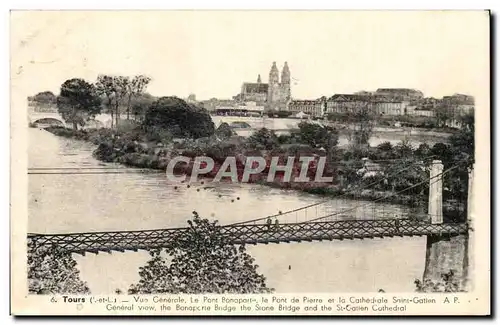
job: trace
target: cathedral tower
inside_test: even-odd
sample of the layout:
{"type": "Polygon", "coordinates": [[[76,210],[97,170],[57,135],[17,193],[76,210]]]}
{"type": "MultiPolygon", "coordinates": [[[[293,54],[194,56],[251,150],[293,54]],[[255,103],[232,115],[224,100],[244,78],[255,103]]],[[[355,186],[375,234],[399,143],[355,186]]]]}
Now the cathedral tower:
{"type": "Polygon", "coordinates": [[[279,81],[279,72],[275,62],[273,62],[269,75],[268,96],[268,104],[271,105],[277,100],[279,99],[279,90],[280,86],[279,81]]]}
{"type": "Polygon", "coordinates": [[[287,62],[285,62],[284,65],[282,72],[281,79],[282,94],[284,98],[283,99],[287,100],[291,97],[290,82],[291,81],[290,72],[287,62]]]}

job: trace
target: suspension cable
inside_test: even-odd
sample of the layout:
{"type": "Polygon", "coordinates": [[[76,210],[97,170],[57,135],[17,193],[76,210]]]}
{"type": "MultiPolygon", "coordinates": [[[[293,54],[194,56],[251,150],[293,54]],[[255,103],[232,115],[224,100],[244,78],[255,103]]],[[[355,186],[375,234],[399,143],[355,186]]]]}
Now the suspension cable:
{"type": "Polygon", "coordinates": [[[366,204],[360,205],[335,213],[325,216],[309,220],[303,223],[307,223],[324,219],[331,217],[363,207],[374,204],[375,203],[390,197],[396,195],[423,184],[435,178],[443,176],[450,171],[454,169],[459,167],[459,165],[454,165],[456,166],[452,167],[441,173],[432,177],[425,179],[425,180],[411,186],[402,190],[388,195],[370,202],[366,204]]]}
{"type": "Polygon", "coordinates": [[[392,174],[388,175],[382,179],[369,184],[360,188],[349,190],[341,195],[337,196],[330,197],[329,199],[318,202],[305,206],[280,213],[269,216],[263,217],[245,221],[229,224],[230,225],[237,225],[242,224],[251,223],[264,220],[270,218],[274,218],[285,215],[291,213],[300,211],[311,207],[318,206],[331,201],[333,199],[339,199],[343,197],[348,195],[350,192],[362,190],[370,187],[379,183],[383,181],[389,177],[394,177],[418,164],[414,163],[392,174]]]}

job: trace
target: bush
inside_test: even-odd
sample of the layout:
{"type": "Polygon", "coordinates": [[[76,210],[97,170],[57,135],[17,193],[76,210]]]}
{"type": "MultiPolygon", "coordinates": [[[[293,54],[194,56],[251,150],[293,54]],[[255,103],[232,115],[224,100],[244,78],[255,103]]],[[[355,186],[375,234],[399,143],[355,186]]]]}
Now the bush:
{"type": "Polygon", "coordinates": [[[335,147],[338,143],[338,131],[330,127],[318,124],[306,122],[301,122],[298,126],[300,131],[299,131],[298,135],[302,142],[307,144],[314,148],[322,147],[326,149],[331,147],[335,147]]]}
{"type": "Polygon", "coordinates": [[[173,135],[170,131],[160,127],[155,126],[151,126],[146,128],[146,131],[144,136],[144,140],[148,142],[162,143],[164,144],[171,143],[173,139],[173,135]]]}
{"type": "Polygon", "coordinates": [[[453,269],[448,272],[441,275],[441,281],[434,282],[428,279],[424,280],[426,281],[415,280],[416,292],[422,293],[443,292],[462,292],[465,290],[462,290],[458,279],[456,278],[453,269]]]}
{"type": "Polygon", "coordinates": [[[28,248],[28,285],[30,294],[89,294],[90,291],[86,283],[80,279],[76,261],[72,258],[71,253],[65,252],[55,246],[50,248],[44,247],[34,247],[29,241],[28,248]]]}
{"type": "Polygon", "coordinates": [[[217,224],[206,219],[201,219],[195,211],[193,219],[188,221],[189,227],[176,239],[174,244],[164,250],[166,257],[162,256],[162,250],[154,250],[150,251],[151,258],[146,265],[139,269],[140,281],[129,288],[129,294],[157,294],[161,293],[184,294],[221,294],[226,293],[235,294],[268,293],[273,291],[266,286],[266,278],[257,272],[258,265],[254,264],[254,259],[247,253],[244,245],[236,246],[230,243],[217,224]]]}
{"type": "Polygon", "coordinates": [[[248,142],[252,147],[260,149],[271,150],[278,147],[279,145],[278,137],[276,136],[275,132],[266,128],[262,128],[255,132],[248,140],[248,142]]]}
{"type": "Polygon", "coordinates": [[[172,133],[174,137],[184,137],[199,138],[214,135],[215,131],[215,127],[209,114],[206,110],[187,103],[183,100],[176,97],[161,97],[149,107],[146,113],[144,124],[149,127],[157,127],[168,130],[172,133]]]}
{"type": "Polygon", "coordinates": [[[221,138],[224,139],[226,139],[234,135],[236,135],[235,134],[231,128],[227,123],[223,122],[217,129],[216,131],[216,135],[221,138]]]}

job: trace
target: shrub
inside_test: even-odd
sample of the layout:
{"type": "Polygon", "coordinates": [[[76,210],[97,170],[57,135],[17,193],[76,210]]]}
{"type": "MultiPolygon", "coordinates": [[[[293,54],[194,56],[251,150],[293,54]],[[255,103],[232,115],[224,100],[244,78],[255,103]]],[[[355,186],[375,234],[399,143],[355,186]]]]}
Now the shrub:
{"type": "Polygon", "coordinates": [[[213,135],[215,132],[215,127],[209,114],[206,110],[187,103],[183,100],[176,97],[161,97],[150,106],[146,113],[144,124],[149,127],[153,126],[168,130],[176,137],[186,137],[199,138],[213,135]]]}
{"type": "Polygon", "coordinates": [[[213,293],[218,294],[229,293],[233,294],[268,293],[273,291],[266,286],[266,278],[257,272],[258,265],[254,264],[255,260],[247,253],[244,245],[236,246],[230,243],[217,224],[218,223],[200,218],[195,211],[193,219],[188,221],[189,225],[185,233],[179,235],[174,244],[164,250],[166,256],[162,256],[162,250],[154,250],[150,251],[151,258],[146,265],[139,269],[140,281],[129,288],[129,294],[147,294],[158,293],[191,294],[213,293]]]}
{"type": "Polygon", "coordinates": [[[90,291],[86,283],[80,279],[76,261],[72,258],[71,253],[63,252],[59,247],[39,247],[35,248],[29,241],[28,248],[28,281],[29,293],[34,294],[89,294],[90,291]]]}

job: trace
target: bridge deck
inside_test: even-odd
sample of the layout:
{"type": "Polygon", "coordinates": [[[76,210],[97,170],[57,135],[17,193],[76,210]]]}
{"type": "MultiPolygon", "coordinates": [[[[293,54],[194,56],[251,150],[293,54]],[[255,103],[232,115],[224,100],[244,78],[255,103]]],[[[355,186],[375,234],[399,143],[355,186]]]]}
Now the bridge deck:
{"type": "MultiPolygon", "coordinates": [[[[264,224],[231,225],[220,227],[222,234],[228,237],[233,244],[262,244],[287,242],[356,239],[362,239],[373,238],[434,235],[439,236],[454,236],[467,233],[468,227],[466,223],[454,223],[434,224],[404,219],[397,222],[393,220],[349,220],[325,222],[295,223],[281,224],[277,227],[264,224]]],[[[187,232],[189,228],[172,228],[153,230],[79,233],[63,234],[29,234],[28,239],[33,248],[57,246],[64,251],[84,254],[89,251],[93,253],[117,251],[123,252],[127,250],[133,251],[167,247],[173,244],[187,232]]]]}

